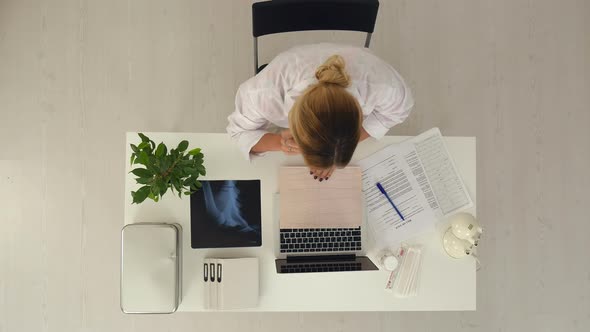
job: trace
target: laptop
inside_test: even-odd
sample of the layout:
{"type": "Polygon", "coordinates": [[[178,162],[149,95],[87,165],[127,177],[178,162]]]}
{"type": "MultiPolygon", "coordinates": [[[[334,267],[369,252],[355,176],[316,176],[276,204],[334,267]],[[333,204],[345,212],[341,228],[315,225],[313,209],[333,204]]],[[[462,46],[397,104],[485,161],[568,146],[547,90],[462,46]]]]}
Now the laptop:
{"type": "Polygon", "coordinates": [[[276,240],[276,273],[305,273],[379,270],[369,258],[362,255],[364,246],[363,225],[362,173],[359,167],[349,167],[337,170],[328,181],[320,182],[311,178],[308,167],[282,167],[279,172],[279,229],[276,240]]]}

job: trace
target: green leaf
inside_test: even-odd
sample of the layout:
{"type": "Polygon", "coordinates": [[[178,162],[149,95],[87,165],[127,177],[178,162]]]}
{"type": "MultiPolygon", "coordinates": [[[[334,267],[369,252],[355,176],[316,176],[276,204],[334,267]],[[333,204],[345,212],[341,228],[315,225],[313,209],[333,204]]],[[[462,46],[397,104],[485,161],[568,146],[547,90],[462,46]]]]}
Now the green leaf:
{"type": "Polygon", "coordinates": [[[140,151],[140,152],[137,158],[136,162],[143,165],[147,165],[148,161],[148,154],[144,151],[140,151]]]}
{"type": "Polygon", "coordinates": [[[201,182],[197,180],[198,181],[195,181],[194,185],[195,187],[200,189],[201,187],[202,189],[202,185],[201,182]]]}
{"type": "Polygon", "coordinates": [[[159,196],[159,185],[158,187],[157,183],[153,183],[151,186],[151,192],[155,197],[159,196]]]}
{"type": "Polygon", "coordinates": [[[180,142],[177,148],[178,151],[181,152],[185,151],[188,148],[189,142],[185,140],[184,140],[180,142]]]}
{"type": "Polygon", "coordinates": [[[137,168],[131,171],[134,175],[135,175],[141,178],[149,178],[153,176],[153,172],[149,171],[148,169],[142,168],[137,168]]]}
{"type": "Polygon", "coordinates": [[[139,184],[145,184],[143,185],[150,184],[153,180],[153,178],[136,178],[136,182],[139,184]]]}
{"type": "Polygon", "coordinates": [[[150,192],[148,196],[151,199],[155,202],[158,202],[159,200],[159,196],[157,196],[150,192]]]}
{"type": "Polygon", "coordinates": [[[183,193],[186,195],[190,195],[193,193],[189,191],[187,191],[183,193]]]}
{"type": "Polygon", "coordinates": [[[174,150],[176,149],[171,149],[170,151],[170,155],[174,161],[175,160],[178,158],[178,153],[179,155],[178,151],[174,150]]]}
{"type": "Polygon", "coordinates": [[[194,156],[200,153],[201,149],[200,148],[196,148],[191,150],[187,153],[190,155],[194,156]]]}
{"type": "Polygon", "coordinates": [[[182,168],[188,167],[194,164],[193,163],[193,162],[189,160],[180,160],[176,165],[177,167],[182,168]]]}
{"type": "Polygon", "coordinates": [[[182,176],[182,170],[177,167],[175,167],[170,173],[169,177],[171,178],[169,179],[176,178],[184,178],[184,176],[182,176]]]}
{"type": "Polygon", "coordinates": [[[204,166],[202,165],[198,165],[197,168],[198,172],[202,175],[204,175],[202,176],[206,175],[206,170],[204,166]]]}
{"type": "Polygon", "coordinates": [[[155,156],[151,155],[149,156],[148,157],[148,161],[146,165],[146,167],[156,173],[159,173],[160,170],[156,163],[157,163],[157,160],[155,156]]]}
{"type": "Polygon", "coordinates": [[[139,148],[135,145],[134,144],[130,144],[130,146],[133,152],[137,153],[139,152],[139,148]]]}
{"type": "Polygon", "coordinates": [[[161,172],[161,170],[158,164],[158,160],[155,156],[151,155],[148,157],[148,161],[146,165],[146,168],[151,171],[155,174],[160,174],[161,172]]]}
{"type": "Polygon", "coordinates": [[[183,182],[183,186],[189,186],[196,180],[192,177],[188,177],[190,178],[186,178],[183,182]]]}
{"type": "Polygon", "coordinates": [[[184,170],[186,168],[192,168],[193,164],[189,161],[188,163],[186,160],[182,160],[177,163],[178,168],[180,168],[184,170]]]}
{"type": "Polygon", "coordinates": [[[162,159],[158,157],[154,157],[154,165],[153,163],[154,169],[155,169],[157,174],[162,173],[159,171],[163,168],[161,166],[162,160],[162,159]]]}
{"type": "Polygon", "coordinates": [[[149,146],[149,143],[147,142],[143,142],[139,144],[138,148],[143,150],[144,149],[149,146]]]}
{"type": "Polygon", "coordinates": [[[172,185],[178,192],[180,190],[181,186],[181,182],[179,178],[174,178],[170,181],[172,185]]]}
{"type": "Polygon", "coordinates": [[[168,158],[166,158],[161,160],[161,170],[165,171],[169,169],[172,163],[168,158]]]}
{"type": "Polygon", "coordinates": [[[142,133],[138,133],[139,136],[142,140],[142,142],[148,142],[149,140],[149,138],[142,133]]]}
{"type": "Polygon", "coordinates": [[[155,165],[151,164],[148,162],[146,166],[146,168],[154,174],[159,174],[159,172],[157,168],[156,169],[155,165]]]}
{"type": "Polygon", "coordinates": [[[179,178],[175,178],[171,179],[172,186],[174,187],[179,194],[179,198],[180,197],[182,189],[181,183],[179,178]]]}
{"type": "Polygon", "coordinates": [[[133,165],[133,163],[135,160],[135,154],[132,153],[130,159],[130,165],[133,165]]]}
{"type": "Polygon", "coordinates": [[[191,174],[191,175],[198,172],[198,169],[197,168],[187,167],[183,169],[185,173],[191,174]]]}
{"type": "Polygon", "coordinates": [[[150,187],[148,186],[142,186],[137,192],[133,192],[131,193],[133,198],[133,203],[136,204],[142,203],[148,196],[150,192],[150,187]]]}
{"type": "Polygon", "coordinates": [[[157,147],[155,154],[156,157],[161,157],[166,154],[167,150],[165,145],[162,143],[160,143],[157,147]]]}
{"type": "Polygon", "coordinates": [[[167,189],[167,185],[161,178],[155,181],[154,186],[158,187],[157,188],[157,193],[161,195],[163,195],[167,189]]]}

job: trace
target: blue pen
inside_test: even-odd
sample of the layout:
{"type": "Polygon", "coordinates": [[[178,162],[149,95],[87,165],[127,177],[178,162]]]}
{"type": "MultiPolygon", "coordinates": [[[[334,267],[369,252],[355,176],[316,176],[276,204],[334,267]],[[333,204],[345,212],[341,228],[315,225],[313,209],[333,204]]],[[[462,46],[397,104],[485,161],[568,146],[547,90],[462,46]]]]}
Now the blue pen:
{"type": "Polygon", "coordinates": [[[378,181],[376,184],[377,187],[381,192],[387,199],[391,204],[399,216],[404,222],[405,220],[405,219],[394,203],[389,196],[383,187],[378,181]]]}

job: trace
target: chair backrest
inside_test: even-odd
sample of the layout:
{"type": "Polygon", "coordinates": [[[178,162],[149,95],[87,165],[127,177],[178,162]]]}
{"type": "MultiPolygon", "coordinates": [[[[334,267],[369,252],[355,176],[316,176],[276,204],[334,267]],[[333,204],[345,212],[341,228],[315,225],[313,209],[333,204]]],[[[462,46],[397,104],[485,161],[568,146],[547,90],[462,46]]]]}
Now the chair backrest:
{"type": "Polygon", "coordinates": [[[341,30],[367,32],[365,47],[369,47],[376,20],[379,4],[378,0],[275,0],[253,3],[252,8],[252,20],[254,44],[255,74],[258,70],[258,52],[257,37],[271,34],[287,32],[315,30],[341,30]]]}

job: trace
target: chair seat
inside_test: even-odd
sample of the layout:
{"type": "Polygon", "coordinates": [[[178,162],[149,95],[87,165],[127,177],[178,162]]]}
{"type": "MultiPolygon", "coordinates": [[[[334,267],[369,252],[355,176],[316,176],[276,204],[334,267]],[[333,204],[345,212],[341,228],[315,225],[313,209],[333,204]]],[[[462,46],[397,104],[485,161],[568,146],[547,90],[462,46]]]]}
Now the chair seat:
{"type": "Polygon", "coordinates": [[[256,2],[252,4],[252,31],[254,46],[254,66],[256,74],[263,70],[266,65],[258,66],[258,37],[272,34],[297,31],[322,30],[339,30],[367,32],[364,46],[368,48],[370,44],[371,36],[374,30],[379,4],[379,0],[274,0],[268,1],[256,2]]]}
{"type": "Polygon", "coordinates": [[[259,73],[269,64],[264,64],[260,66],[259,66],[257,70],[257,73],[259,73]]]}

